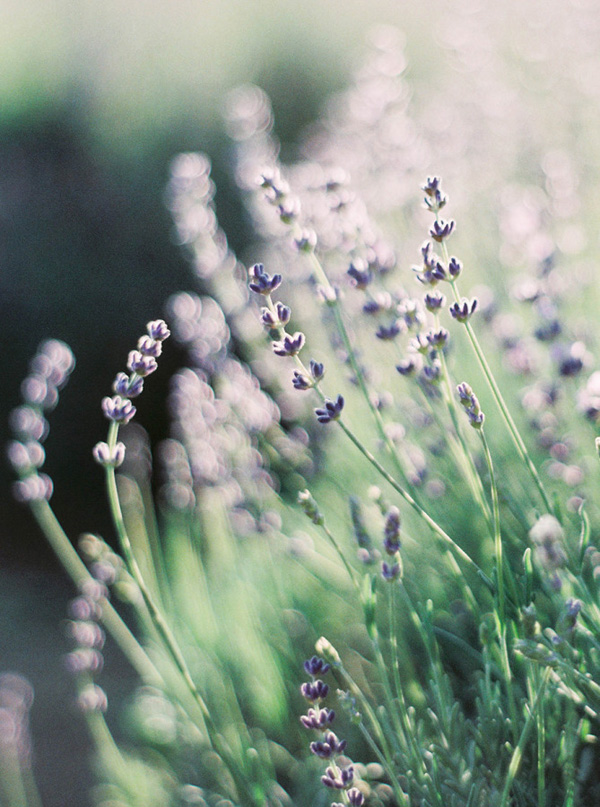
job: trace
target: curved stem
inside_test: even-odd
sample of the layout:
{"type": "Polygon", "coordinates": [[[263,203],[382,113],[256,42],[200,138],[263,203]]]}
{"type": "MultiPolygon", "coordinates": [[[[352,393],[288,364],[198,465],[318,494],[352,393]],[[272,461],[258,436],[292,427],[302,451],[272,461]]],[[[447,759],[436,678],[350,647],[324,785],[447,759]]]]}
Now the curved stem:
{"type": "MultiPolygon", "coordinates": [[[[551,514],[554,510],[537,470],[529,454],[525,444],[505,402],[498,385],[470,322],[468,320],[464,323],[470,343],[503,418],[505,422],[520,456],[531,476],[548,510],[551,514]]],[[[450,283],[456,301],[460,303],[461,299],[456,280],[452,279],[450,283]]],[[[448,253],[445,244],[443,244],[444,259],[448,261],[448,253]]]]}
{"type": "MultiPolygon", "coordinates": [[[[153,598],[134,555],[133,550],[126,528],[117,489],[115,468],[107,466],[105,470],[110,511],[127,567],[138,587],[156,629],[182,678],[200,710],[204,721],[204,727],[212,745],[222,757],[236,783],[241,799],[246,794],[255,806],[261,804],[252,784],[248,781],[245,773],[224,740],[218,732],[207,706],[192,677],[184,657],[173,633],[153,598]]],[[[113,449],[117,441],[119,427],[116,422],[112,422],[109,428],[107,444],[113,449]]]]}
{"type": "Polygon", "coordinates": [[[438,537],[442,539],[462,561],[476,572],[482,579],[491,591],[494,591],[494,585],[490,579],[479,566],[443,529],[412,497],[391,475],[345,424],[342,420],[338,418],[337,422],[347,436],[363,455],[393,488],[407,503],[428,525],[438,537]]]}
{"type": "Polygon", "coordinates": [[[341,338],[359,387],[375,422],[377,430],[391,457],[397,472],[405,478],[405,473],[393,443],[386,431],[384,423],[378,408],[372,402],[367,385],[364,373],[358,361],[343,319],[341,308],[338,297],[328,278],[323,266],[314,252],[310,252],[309,257],[318,280],[326,289],[332,293],[332,300],[328,303],[333,312],[337,330],[341,338]]]}
{"type": "MultiPolygon", "coordinates": [[[[32,501],[30,507],[34,517],[66,572],[77,586],[86,581],[90,581],[94,579],[72,545],[50,506],[46,500],[32,501]]],[[[160,686],[164,683],[160,674],[143,648],[109,601],[103,603],[101,620],[104,625],[132,666],[145,682],[160,686]]]]}

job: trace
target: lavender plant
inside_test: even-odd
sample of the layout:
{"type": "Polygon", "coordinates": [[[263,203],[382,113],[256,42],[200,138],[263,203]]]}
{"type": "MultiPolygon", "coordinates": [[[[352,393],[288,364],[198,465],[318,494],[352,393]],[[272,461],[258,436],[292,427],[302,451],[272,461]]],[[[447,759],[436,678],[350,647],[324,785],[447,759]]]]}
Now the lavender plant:
{"type": "MultiPolygon", "coordinates": [[[[19,477],[14,494],[29,505],[80,591],[71,608],[74,649],[68,661],[103,764],[100,804],[313,804],[503,807],[594,805],[600,785],[597,752],[600,690],[598,509],[594,497],[598,466],[594,440],[600,409],[598,372],[578,326],[563,315],[559,255],[543,254],[532,277],[518,279],[512,292],[520,320],[508,311],[507,297],[484,285],[463,297],[462,288],[481,282],[472,259],[477,240],[457,241],[468,211],[449,219],[450,201],[437,174],[422,183],[424,215],[418,205],[415,170],[428,167],[438,134],[415,134],[400,34],[386,27],[375,32],[371,59],[304,144],[306,158],[291,167],[281,164],[268,97],[256,87],[241,88],[230,97],[226,116],[236,144],[234,169],[256,231],[249,270],[236,258],[218,224],[208,158],[187,154],[174,160],[168,196],[180,242],[185,245],[205,296],[179,294],[167,303],[169,324],[190,360],[173,378],[170,399],[172,434],[159,447],[159,484],[153,486],[148,437],[131,422],[147,376],[154,372],[170,328],[161,319],[150,323],[102,406],[110,430],[92,453],[103,468],[120,556],[98,536],[85,535],[76,554],[50,508],[51,480],[42,473],[46,417],[74,364],[69,350],[59,342],[44,343],[23,386],[24,405],[15,411],[9,457],[19,477]],[[116,745],[103,714],[111,704],[101,688],[103,628],[118,642],[143,682],[132,706],[138,728],[138,752],[116,745]],[[126,599],[135,618],[131,630],[113,603],[126,599]],[[347,158],[352,176],[336,164],[347,158]]],[[[505,232],[499,253],[512,256],[517,244],[505,232]]]]}

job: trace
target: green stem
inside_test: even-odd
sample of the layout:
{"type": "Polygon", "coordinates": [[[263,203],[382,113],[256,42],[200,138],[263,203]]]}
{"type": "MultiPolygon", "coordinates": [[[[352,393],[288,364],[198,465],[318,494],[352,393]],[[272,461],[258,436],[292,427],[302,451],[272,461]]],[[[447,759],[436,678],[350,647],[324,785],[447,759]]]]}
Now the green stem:
{"type": "MultiPolygon", "coordinates": [[[[245,773],[233,755],[222,736],[218,733],[207,706],[194,681],[175,637],[151,594],[136,560],[126,528],[117,489],[115,468],[107,466],[105,470],[110,511],[127,567],[140,591],[153,623],[176,667],[201,712],[207,734],[212,745],[222,757],[233,777],[242,799],[246,794],[252,803],[258,807],[260,803],[257,799],[253,785],[247,779],[245,773]]],[[[108,445],[113,450],[117,441],[119,425],[115,422],[111,422],[108,434],[108,445]]]]}
{"type": "Polygon", "coordinates": [[[416,773],[420,781],[422,773],[426,773],[426,765],[416,741],[415,734],[408,712],[400,678],[396,619],[395,614],[397,602],[397,594],[398,586],[393,584],[389,600],[390,639],[392,659],[393,677],[394,684],[405,735],[408,740],[415,764],[417,769],[416,773]]]}
{"type": "MultiPolygon", "coordinates": [[[[376,735],[379,747],[371,737],[370,745],[374,749],[380,748],[378,756],[389,777],[392,788],[401,802],[407,803],[406,796],[400,787],[394,770],[393,757],[387,738],[376,715],[361,689],[345,669],[340,662],[332,666],[333,674],[339,678],[344,688],[350,692],[363,712],[367,716],[376,735]]],[[[364,735],[370,737],[368,730],[361,721],[364,735]]]]}
{"type": "Polygon", "coordinates": [[[314,252],[310,252],[309,257],[317,279],[326,289],[332,293],[332,300],[327,302],[333,313],[337,330],[341,338],[360,390],[375,422],[379,435],[391,457],[396,469],[400,476],[405,477],[405,473],[392,440],[388,435],[380,412],[371,399],[363,370],[358,361],[346,327],[344,321],[338,297],[328,278],[323,266],[314,252]]]}
{"type": "Polygon", "coordinates": [[[345,424],[342,420],[338,418],[337,422],[346,435],[369,462],[391,486],[435,533],[438,537],[442,539],[462,561],[479,575],[490,590],[494,592],[494,585],[490,579],[479,566],[444,530],[412,497],[391,475],[345,424]]]}
{"type": "Polygon", "coordinates": [[[536,716],[538,705],[544,696],[545,688],[551,673],[551,668],[547,668],[544,673],[534,702],[531,709],[528,714],[517,744],[515,748],[509,765],[500,803],[498,807],[508,807],[511,787],[518,772],[521,764],[525,747],[536,716]]]}
{"type": "Polygon", "coordinates": [[[495,558],[497,589],[497,595],[496,599],[497,605],[496,617],[500,639],[502,664],[504,671],[505,683],[508,695],[511,724],[513,728],[514,739],[516,743],[517,710],[513,688],[513,678],[509,658],[507,642],[506,602],[504,579],[503,543],[502,541],[498,492],[494,468],[490,448],[482,428],[479,433],[490,478],[494,532],[495,558]]]}
{"type": "MultiPolygon", "coordinates": [[[[548,511],[552,514],[553,508],[537,470],[529,454],[526,446],[505,402],[498,385],[470,322],[467,320],[464,324],[471,345],[499,409],[519,454],[531,476],[541,496],[548,511]]],[[[450,283],[456,302],[460,303],[461,299],[456,280],[452,279],[450,283]]],[[[442,242],[442,249],[445,262],[449,261],[446,244],[442,242]]]]}
{"type": "MultiPolygon", "coordinates": [[[[86,581],[90,581],[94,579],[72,545],[47,501],[41,500],[31,502],[30,507],[34,517],[66,572],[77,586],[86,581]]],[[[102,608],[101,620],[132,666],[145,682],[159,686],[163,684],[162,677],[140,644],[110,602],[104,601],[102,608]]]]}
{"type": "MultiPolygon", "coordinates": [[[[488,504],[485,500],[481,478],[477,472],[473,458],[469,450],[461,429],[456,407],[455,394],[452,389],[449,371],[443,349],[440,349],[439,354],[442,370],[442,377],[445,391],[444,398],[453,426],[456,437],[462,450],[464,461],[461,462],[466,479],[472,490],[475,499],[481,509],[486,522],[491,526],[491,522],[488,504]]],[[[440,327],[439,318],[436,314],[435,321],[436,328],[440,327]]]]}

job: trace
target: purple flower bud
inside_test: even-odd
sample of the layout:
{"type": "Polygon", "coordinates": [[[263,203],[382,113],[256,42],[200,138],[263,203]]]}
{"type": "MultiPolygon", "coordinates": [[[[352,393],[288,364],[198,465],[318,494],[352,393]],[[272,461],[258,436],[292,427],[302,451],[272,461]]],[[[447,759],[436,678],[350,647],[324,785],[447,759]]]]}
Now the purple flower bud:
{"type": "Polygon", "coordinates": [[[318,362],[311,358],[309,365],[311,375],[316,382],[322,379],[324,375],[324,365],[318,362]]]}
{"type": "Polygon", "coordinates": [[[297,219],[301,211],[301,206],[300,201],[296,196],[291,196],[282,201],[277,208],[280,220],[285,224],[291,224],[297,219]]]}
{"type": "Polygon", "coordinates": [[[306,682],[301,685],[301,693],[305,699],[312,702],[324,699],[327,696],[329,689],[328,685],[319,679],[311,682],[306,682]]]}
{"type": "Polygon", "coordinates": [[[462,265],[460,261],[455,257],[451,257],[448,264],[448,272],[453,279],[456,279],[460,274],[462,270],[462,265]]]}
{"type": "Polygon", "coordinates": [[[347,272],[348,276],[351,277],[354,282],[354,287],[359,290],[365,290],[372,280],[372,274],[366,262],[360,261],[352,262],[347,272]]]}
{"type": "Polygon", "coordinates": [[[249,274],[250,278],[249,285],[250,290],[259,294],[268,295],[279,287],[282,281],[281,275],[276,274],[271,277],[264,270],[264,265],[259,263],[252,266],[249,270],[249,274]]]}
{"type": "Polygon", "coordinates": [[[324,675],[330,670],[330,665],[321,658],[317,656],[314,656],[304,662],[304,669],[308,675],[314,678],[320,675],[324,675]]]}
{"type": "Polygon", "coordinates": [[[344,406],[344,398],[340,395],[338,395],[335,402],[329,399],[325,400],[323,408],[315,409],[315,414],[319,423],[328,424],[330,421],[339,419],[341,413],[344,406]]]}
{"type": "Polygon", "coordinates": [[[460,303],[456,302],[451,305],[449,309],[451,316],[459,322],[464,323],[468,321],[476,309],[479,301],[475,298],[470,302],[463,298],[460,303]]]}
{"type": "Polygon", "coordinates": [[[98,685],[90,684],[83,689],[79,695],[77,702],[78,707],[84,712],[105,712],[108,704],[106,694],[98,685]]]}
{"type": "Polygon", "coordinates": [[[354,779],[354,767],[351,765],[346,768],[342,768],[338,771],[332,767],[327,768],[324,776],[321,777],[322,783],[327,787],[340,790],[349,788],[352,784],[354,779]]]}
{"type": "Polygon", "coordinates": [[[155,358],[152,356],[143,355],[139,350],[134,350],[129,352],[127,364],[127,368],[130,372],[135,373],[141,377],[145,377],[155,371],[158,365],[155,358]]]}
{"type": "Polygon", "coordinates": [[[444,295],[436,291],[437,292],[427,293],[424,298],[425,307],[432,313],[437,311],[442,308],[445,303],[446,299],[444,295]]]}
{"type": "Polygon", "coordinates": [[[274,341],[272,345],[275,354],[284,357],[297,355],[305,344],[305,337],[303,333],[299,332],[295,332],[292,337],[286,333],[281,341],[274,341]]]}
{"type": "Polygon", "coordinates": [[[360,790],[356,788],[352,788],[347,791],[348,804],[352,807],[362,807],[364,801],[364,797],[360,790]]]}
{"type": "Polygon", "coordinates": [[[170,336],[170,331],[165,321],[161,319],[149,322],[148,322],[146,327],[148,334],[152,340],[163,341],[170,336]]]}
{"type": "Polygon", "coordinates": [[[262,324],[266,327],[270,329],[275,328],[277,322],[276,318],[268,307],[263,307],[261,310],[260,319],[262,324]]]}
{"type": "Polygon", "coordinates": [[[105,467],[118,467],[123,463],[125,455],[125,445],[121,442],[117,442],[112,450],[106,442],[98,442],[93,449],[93,456],[97,463],[105,467]]]}
{"type": "Polygon", "coordinates": [[[485,418],[477,398],[470,387],[465,381],[457,386],[457,390],[460,402],[464,409],[469,419],[470,425],[474,428],[478,430],[482,428],[485,418]]]}
{"type": "Polygon", "coordinates": [[[431,384],[435,384],[439,383],[441,375],[441,366],[439,362],[433,362],[432,364],[424,366],[422,372],[423,376],[427,382],[431,384]]]}
{"type": "Polygon", "coordinates": [[[440,210],[447,202],[447,198],[442,192],[440,187],[441,179],[438,177],[429,177],[422,188],[426,195],[424,199],[425,206],[431,211],[436,212],[440,210]]]}
{"type": "Polygon", "coordinates": [[[84,647],[80,647],[69,653],[65,658],[65,665],[68,671],[73,674],[89,673],[98,674],[103,669],[103,656],[99,651],[92,648],[84,647]]]}
{"type": "Polygon", "coordinates": [[[317,235],[315,231],[311,229],[303,229],[298,236],[294,237],[294,244],[298,251],[308,253],[315,250],[317,243],[317,235]]]}
{"type": "Polygon", "coordinates": [[[394,339],[400,332],[400,322],[397,320],[390,325],[386,326],[380,325],[375,334],[377,338],[383,341],[390,341],[394,339]]]}
{"type": "Polygon", "coordinates": [[[53,492],[53,484],[51,478],[45,474],[33,474],[12,484],[12,491],[14,496],[17,501],[21,503],[28,503],[36,501],[49,500],[53,492]]]}
{"type": "Polygon", "coordinates": [[[306,376],[298,371],[294,371],[292,381],[294,388],[301,391],[305,391],[313,387],[313,382],[306,376]]]}
{"type": "Polygon", "coordinates": [[[393,505],[389,510],[386,516],[384,528],[384,547],[386,552],[390,555],[394,555],[400,548],[400,542],[399,538],[400,532],[400,510],[393,505]]]}
{"type": "Polygon", "coordinates": [[[150,356],[158,359],[162,352],[162,342],[158,340],[153,339],[147,335],[143,335],[138,341],[138,350],[145,356],[150,356]]]}
{"type": "Polygon", "coordinates": [[[414,360],[410,359],[406,359],[402,361],[396,366],[396,370],[403,376],[411,376],[416,372],[417,366],[414,360]]]}
{"type": "Polygon", "coordinates": [[[283,327],[289,323],[291,316],[291,311],[290,307],[278,301],[275,305],[276,312],[279,324],[283,327]]]}
{"type": "Polygon", "coordinates": [[[449,339],[449,333],[445,328],[441,328],[437,331],[430,331],[425,335],[428,343],[430,347],[438,349],[445,347],[449,339]]]}
{"type": "Polygon", "coordinates": [[[270,329],[279,327],[283,327],[289,323],[291,316],[291,309],[287,306],[280,302],[277,302],[275,306],[275,314],[268,308],[264,306],[261,310],[261,314],[260,318],[263,325],[270,329]]]}
{"type": "Polygon", "coordinates": [[[399,578],[401,573],[401,567],[398,562],[391,564],[389,564],[383,560],[382,565],[382,576],[386,581],[391,582],[399,578]]]}
{"type": "Polygon", "coordinates": [[[343,753],[347,744],[347,740],[339,740],[333,732],[326,732],[322,741],[312,742],[310,745],[311,752],[320,758],[325,759],[329,759],[334,755],[343,753]]]}
{"type": "Polygon", "coordinates": [[[451,235],[455,228],[455,222],[451,220],[447,222],[441,219],[435,221],[430,229],[429,234],[436,242],[441,243],[451,235]]]}
{"type": "Polygon", "coordinates": [[[41,444],[35,441],[30,441],[25,444],[15,440],[10,442],[7,447],[7,456],[14,470],[18,472],[23,472],[29,469],[36,469],[41,468],[45,460],[45,452],[41,444]]]}
{"type": "Polygon", "coordinates": [[[105,415],[108,419],[121,424],[126,424],[135,416],[136,409],[129,399],[122,398],[118,395],[114,395],[116,396],[103,398],[102,403],[102,409],[105,415]]]}
{"type": "Polygon", "coordinates": [[[105,636],[104,632],[96,622],[92,621],[74,621],[69,624],[68,629],[69,636],[79,645],[83,647],[102,649],[105,640],[105,636]]]}
{"type": "Polygon", "coordinates": [[[10,415],[10,423],[13,430],[18,436],[28,441],[43,441],[47,437],[49,429],[47,421],[39,411],[27,405],[23,405],[13,409],[10,415]]]}
{"type": "Polygon", "coordinates": [[[302,715],[300,719],[305,728],[319,730],[323,730],[329,726],[335,719],[335,711],[326,708],[318,709],[309,708],[306,715],[302,715]]]}
{"type": "Polygon", "coordinates": [[[119,372],[116,377],[113,383],[113,391],[120,396],[127,398],[134,398],[142,393],[144,382],[142,377],[136,374],[129,376],[123,372],[119,372]]]}

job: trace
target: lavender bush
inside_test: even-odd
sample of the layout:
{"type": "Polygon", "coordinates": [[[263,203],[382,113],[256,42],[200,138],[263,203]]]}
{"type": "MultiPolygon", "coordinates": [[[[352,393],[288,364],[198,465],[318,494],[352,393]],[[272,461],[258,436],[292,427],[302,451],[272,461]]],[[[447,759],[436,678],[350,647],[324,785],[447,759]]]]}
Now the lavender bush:
{"type": "MultiPolygon", "coordinates": [[[[370,53],[347,92],[336,98],[306,138],[298,163],[282,165],[268,98],[258,87],[242,87],[229,96],[226,113],[233,144],[233,166],[256,235],[247,269],[233,253],[217,220],[208,157],[182,154],[173,163],[167,196],[179,242],[188,252],[201,293],[181,293],[168,301],[165,320],[150,322],[102,405],[109,433],[92,451],[103,469],[119,552],[98,536],[83,535],[76,553],[51,509],[52,482],[43,470],[47,418],[74,365],[69,348],[54,340],[43,344],[23,385],[24,404],[13,415],[9,458],[16,472],[15,493],[32,511],[79,590],[67,626],[75,647],[66,661],[99,753],[98,805],[384,805],[510,807],[595,804],[599,796],[600,621],[597,586],[600,552],[594,544],[599,515],[593,493],[599,468],[595,435],[600,409],[595,336],[577,306],[583,293],[594,294],[588,253],[586,191],[561,120],[549,141],[545,95],[526,138],[518,125],[526,114],[493,57],[491,10],[488,40],[472,29],[468,6],[441,19],[439,37],[473,82],[471,94],[459,95],[440,77],[428,103],[411,101],[401,34],[388,26],[372,32],[370,53]],[[146,433],[133,420],[147,377],[157,369],[171,331],[190,361],[171,381],[172,435],[158,447],[155,475],[146,433]],[[116,745],[104,715],[111,702],[100,686],[105,630],[119,645],[142,680],[130,706],[131,746],[116,745]],[[500,118],[512,127],[504,138],[496,134],[500,118]],[[429,169],[444,166],[445,183],[429,169]]],[[[577,15],[553,7],[554,23],[579,42],[576,68],[559,58],[551,74],[558,97],[568,89],[585,103],[592,89],[572,80],[593,49],[593,37],[577,15]]],[[[551,79],[527,62],[532,87],[551,79]]]]}

